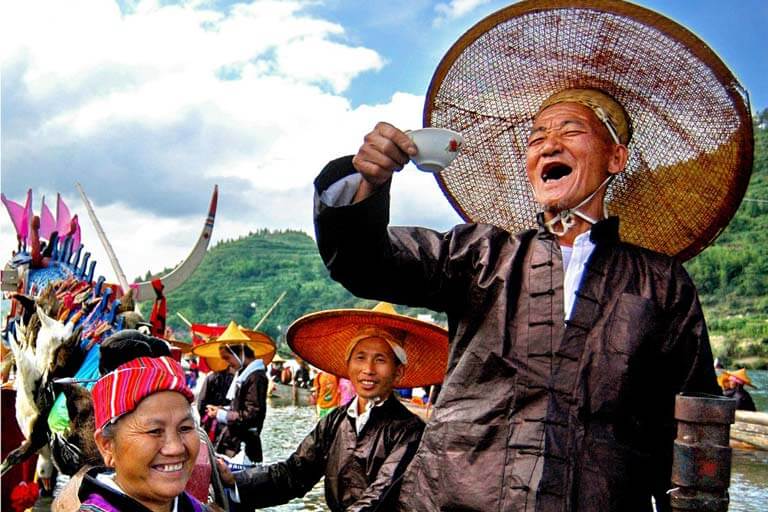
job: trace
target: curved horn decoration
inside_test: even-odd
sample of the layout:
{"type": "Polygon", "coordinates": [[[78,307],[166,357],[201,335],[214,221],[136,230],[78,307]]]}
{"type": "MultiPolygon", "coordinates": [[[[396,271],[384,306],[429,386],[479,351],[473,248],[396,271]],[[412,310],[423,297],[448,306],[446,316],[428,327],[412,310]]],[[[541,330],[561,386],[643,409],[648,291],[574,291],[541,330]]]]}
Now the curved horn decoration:
{"type": "MultiPolygon", "coordinates": [[[[214,189],[210,204],[209,211],[201,234],[191,252],[186,259],[170,272],[164,276],[159,277],[164,286],[164,293],[167,293],[181,286],[194,271],[202,260],[204,256],[211,238],[217,206],[218,190],[217,184],[214,189]]],[[[145,282],[135,283],[130,285],[133,290],[136,301],[150,300],[155,298],[155,293],[150,280],[145,282]]]]}

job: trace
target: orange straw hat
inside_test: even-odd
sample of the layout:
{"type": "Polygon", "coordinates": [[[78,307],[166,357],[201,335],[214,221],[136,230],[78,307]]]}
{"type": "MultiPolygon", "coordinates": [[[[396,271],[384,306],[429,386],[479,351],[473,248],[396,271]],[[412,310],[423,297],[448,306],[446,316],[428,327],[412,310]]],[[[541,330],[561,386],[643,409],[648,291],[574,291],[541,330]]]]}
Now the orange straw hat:
{"type": "Polygon", "coordinates": [[[265,365],[269,364],[272,360],[276,352],[276,344],[269,336],[262,332],[241,328],[232,320],[225,330],[216,338],[196,346],[192,349],[192,353],[200,357],[204,357],[208,365],[215,371],[220,371],[227,367],[226,362],[220,357],[219,348],[225,345],[248,345],[253,351],[256,359],[262,359],[265,365]]]}
{"type": "Polygon", "coordinates": [[[744,385],[750,386],[757,389],[756,385],[753,385],[750,377],[748,376],[745,367],[733,372],[725,371],[720,375],[729,378],[737,383],[744,385]]]}
{"type": "Polygon", "coordinates": [[[347,363],[349,354],[357,343],[368,337],[376,336],[381,337],[390,344],[396,357],[406,366],[403,378],[397,383],[398,387],[408,388],[439,384],[443,380],[447,363],[448,349],[448,335],[447,330],[435,324],[398,314],[390,304],[382,302],[372,309],[345,309],[321,311],[301,317],[290,326],[286,335],[287,341],[292,350],[311,365],[334,375],[347,378],[347,363]]]}

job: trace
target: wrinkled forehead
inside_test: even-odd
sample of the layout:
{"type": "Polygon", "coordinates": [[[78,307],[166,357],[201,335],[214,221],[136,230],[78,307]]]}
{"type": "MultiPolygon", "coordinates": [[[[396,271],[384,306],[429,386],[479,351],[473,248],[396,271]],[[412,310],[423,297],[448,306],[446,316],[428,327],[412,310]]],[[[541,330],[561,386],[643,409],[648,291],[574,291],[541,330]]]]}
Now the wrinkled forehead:
{"type": "Polygon", "coordinates": [[[583,105],[576,103],[565,102],[556,104],[546,107],[538,112],[533,121],[530,132],[532,134],[541,131],[564,128],[570,125],[595,128],[603,126],[592,110],[583,105]]]}
{"type": "Polygon", "coordinates": [[[605,127],[614,143],[628,145],[632,135],[632,123],[624,107],[612,96],[602,90],[585,88],[587,89],[572,88],[560,91],[547,98],[541,105],[536,117],[555,106],[561,104],[584,106],[598,122],[605,127]]]}

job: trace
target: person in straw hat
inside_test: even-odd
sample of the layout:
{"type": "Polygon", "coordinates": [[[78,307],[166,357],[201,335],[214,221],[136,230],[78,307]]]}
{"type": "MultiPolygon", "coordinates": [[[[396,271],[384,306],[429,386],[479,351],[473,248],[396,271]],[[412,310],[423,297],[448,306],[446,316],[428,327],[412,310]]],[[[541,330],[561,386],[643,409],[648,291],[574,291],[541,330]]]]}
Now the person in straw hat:
{"type": "Polygon", "coordinates": [[[331,276],[358,296],[430,308],[447,313],[452,345],[445,382],[420,447],[404,478],[400,500],[404,510],[651,511],[653,495],[658,510],[669,510],[675,395],[682,391],[718,393],[706,326],[694,285],[681,264],[713,240],[734,214],[748,183],[752,160],[752,127],[746,93],[715,54],[695,36],[666,17],[632,4],[610,0],[521,1],[482,20],[455,43],[437,68],[427,95],[424,124],[460,131],[464,139],[457,158],[435,178],[454,207],[469,222],[442,233],[415,227],[388,227],[391,179],[419,150],[404,132],[388,123],[377,123],[355,155],[331,161],[316,179],[315,219],[318,247],[331,276]]]}
{"type": "Polygon", "coordinates": [[[216,443],[217,452],[230,456],[236,455],[241,449],[243,443],[246,456],[252,462],[261,462],[263,458],[262,447],[260,436],[266,414],[268,381],[265,365],[270,362],[275,352],[275,343],[263,333],[253,331],[245,332],[232,320],[225,331],[215,340],[194,347],[193,351],[196,355],[210,358],[218,356],[238,372],[231,382],[225,396],[230,402],[229,406],[209,404],[205,406],[208,417],[215,418],[218,424],[225,425],[216,443]]]}
{"type": "Polygon", "coordinates": [[[736,408],[739,410],[754,411],[758,410],[750,394],[745,388],[745,386],[756,388],[752,383],[751,378],[749,377],[745,368],[742,368],[734,372],[724,371],[718,376],[718,382],[723,389],[723,395],[737,400],[737,404],[736,408]]]}
{"type": "Polygon", "coordinates": [[[336,408],[322,418],[286,461],[231,474],[221,463],[222,481],[236,486],[238,499],[248,509],[278,505],[304,495],[324,476],[326,503],[331,511],[391,510],[396,502],[400,479],[417,448],[425,424],[393,395],[394,386],[413,387],[441,382],[447,357],[447,332],[439,326],[397,314],[390,304],[381,304],[372,310],[331,310],[310,314],[293,322],[287,333],[288,343],[297,355],[322,371],[351,380],[357,394],[351,401],[336,408]]]}

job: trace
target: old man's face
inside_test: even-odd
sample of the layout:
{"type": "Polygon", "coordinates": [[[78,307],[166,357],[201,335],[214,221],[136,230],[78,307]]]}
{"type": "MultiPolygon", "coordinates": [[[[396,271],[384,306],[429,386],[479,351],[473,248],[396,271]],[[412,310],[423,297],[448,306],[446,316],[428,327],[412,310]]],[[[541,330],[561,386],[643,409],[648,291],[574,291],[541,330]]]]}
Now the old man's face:
{"type": "MultiPolygon", "coordinates": [[[[627,154],[626,146],[612,143],[607,130],[588,107],[575,103],[558,103],[543,110],[535,119],[528,143],[526,167],[529,181],[533,188],[536,200],[549,212],[556,212],[574,207],[596,190],[609,175],[621,172],[626,164],[627,154]]],[[[580,209],[594,218],[602,217],[603,189],[587,204],[580,209]]]]}

